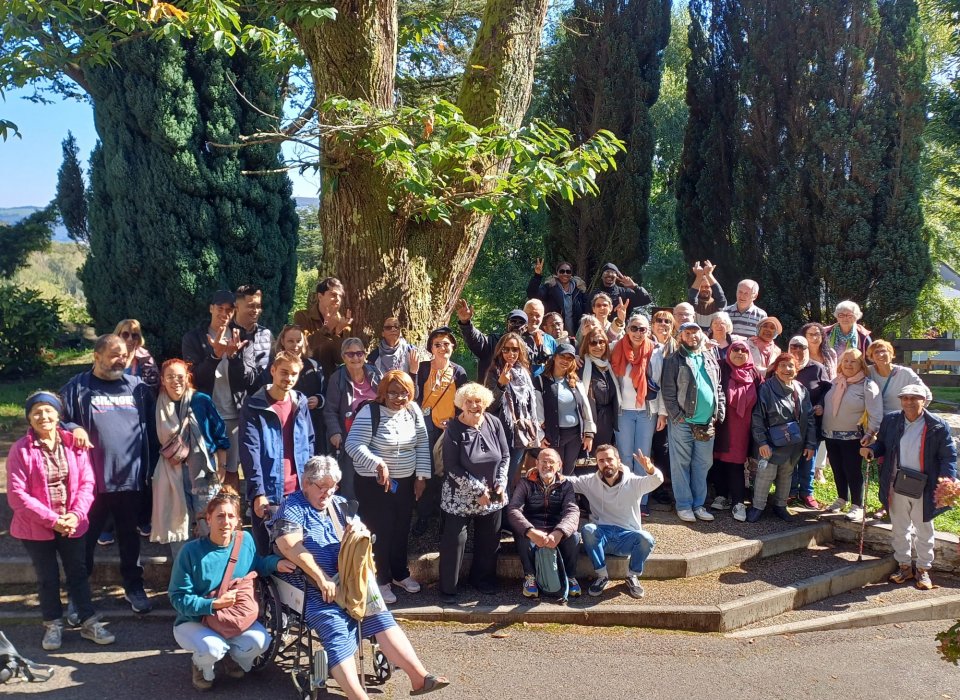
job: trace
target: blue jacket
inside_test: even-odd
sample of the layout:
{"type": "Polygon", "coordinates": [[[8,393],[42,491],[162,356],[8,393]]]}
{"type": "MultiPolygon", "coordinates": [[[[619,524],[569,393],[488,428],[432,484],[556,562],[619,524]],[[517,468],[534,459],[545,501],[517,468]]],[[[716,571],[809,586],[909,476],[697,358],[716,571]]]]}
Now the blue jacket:
{"type": "MultiPolygon", "coordinates": [[[[240,461],[243,466],[247,482],[247,499],[252,502],[257,495],[265,495],[272,504],[281,504],[284,496],[283,449],[282,429],[279,418],[270,408],[265,386],[248,397],[241,408],[239,422],[240,444],[240,461]]],[[[294,451],[293,460],[299,479],[302,475],[304,465],[314,452],[314,431],[307,403],[307,397],[294,390],[291,397],[297,404],[294,427],[294,451]]]]}
{"type": "MultiPolygon", "coordinates": [[[[957,449],[946,422],[924,410],[925,434],[923,450],[923,471],[928,477],[923,496],[923,519],[926,523],[949,508],[935,508],[933,493],[940,477],[957,478],[957,449]]],[[[876,457],[885,457],[880,470],[879,498],[883,506],[888,509],[893,473],[896,460],[892,456],[898,454],[899,446],[904,430],[904,415],[902,411],[887,413],[881,422],[876,441],[871,447],[876,457]]]]}
{"type": "Polygon", "coordinates": [[[230,450],[230,443],[223,420],[219,414],[210,396],[196,390],[191,399],[190,408],[196,418],[203,435],[207,450],[211,455],[217,450],[230,450]]]}

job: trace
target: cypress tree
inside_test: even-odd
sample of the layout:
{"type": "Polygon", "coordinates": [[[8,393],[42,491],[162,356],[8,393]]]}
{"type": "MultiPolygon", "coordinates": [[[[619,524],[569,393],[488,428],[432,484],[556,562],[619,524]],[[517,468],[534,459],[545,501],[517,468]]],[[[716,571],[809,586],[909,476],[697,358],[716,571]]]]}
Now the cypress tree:
{"type": "Polygon", "coordinates": [[[70,238],[77,243],[87,243],[89,237],[87,219],[87,191],[78,155],[79,150],[73,133],[69,131],[67,137],[62,143],[63,160],[58,173],[55,202],[62,222],[70,238]]]}
{"type": "Polygon", "coordinates": [[[592,136],[599,129],[609,129],[626,143],[626,152],[618,161],[618,169],[598,175],[599,196],[581,198],[574,203],[563,202],[551,208],[549,246],[557,257],[573,261],[580,275],[589,279],[595,276],[602,264],[612,260],[637,280],[648,257],[649,216],[648,211],[655,140],[649,112],[659,95],[663,56],[670,34],[670,0],[641,0],[624,4],[615,0],[575,0],[564,22],[575,30],[566,34],[548,83],[558,125],[569,129],[578,140],[592,136]]]}
{"type": "Polygon", "coordinates": [[[209,143],[237,143],[239,135],[270,128],[269,120],[247,104],[246,99],[268,114],[280,111],[275,75],[244,54],[229,57],[202,53],[191,46],[168,42],[132,41],[116,47],[116,64],[86,71],[100,140],[91,159],[90,253],[81,273],[90,313],[100,331],[110,330],[121,317],[139,318],[154,352],[164,357],[179,354],[182,333],[203,320],[211,291],[252,283],[263,288],[264,324],[275,327],[285,320],[293,297],[296,269],[297,219],[289,179],[284,175],[243,175],[244,171],[264,171],[278,167],[279,147],[271,144],[233,150],[211,147],[209,143]]]}

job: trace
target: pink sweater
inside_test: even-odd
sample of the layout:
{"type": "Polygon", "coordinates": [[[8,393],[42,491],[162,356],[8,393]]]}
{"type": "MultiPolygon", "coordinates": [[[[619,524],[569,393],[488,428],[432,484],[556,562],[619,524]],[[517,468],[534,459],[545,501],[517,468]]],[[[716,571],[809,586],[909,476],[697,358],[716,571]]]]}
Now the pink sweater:
{"type": "MultiPolygon", "coordinates": [[[[25,540],[54,540],[54,526],[59,518],[58,514],[52,510],[47,485],[46,467],[42,451],[34,445],[34,432],[30,429],[27,434],[11,447],[7,461],[7,499],[13,511],[10,533],[13,537],[25,540]]],[[[78,519],[78,526],[73,538],[82,537],[88,528],[88,514],[94,498],[95,482],[87,451],[74,446],[74,439],[71,433],[58,429],[68,465],[67,500],[67,511],[76,515],[78,519]]]]}

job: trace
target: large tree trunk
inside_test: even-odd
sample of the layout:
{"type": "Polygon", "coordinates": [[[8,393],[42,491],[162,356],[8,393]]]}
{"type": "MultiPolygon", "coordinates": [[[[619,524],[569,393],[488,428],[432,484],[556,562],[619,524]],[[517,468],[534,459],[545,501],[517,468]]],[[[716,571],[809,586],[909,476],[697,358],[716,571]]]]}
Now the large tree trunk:
{"type": "MultiPolygon", "coordinates": [[[[491,218],[464,213],[447,225],[415,222],[401,207],[391,212],[386,203],[394,193],[394,177],[387,167],[374,165],[372,158],[328,137],[322,142],[324,166],[319,221],[324,240],[323,272],[342,279],[358,333],[373,338],[383,318],[396,314],[411,331],[411,336],[422,339],[428,329],[447,320],[472,268],[491,218]]],[[[318,102],[335,95],[368,101],[377,108],[392,109],[397,46],[397,10],[395,0],[337,0],[338,20],[307,28],[293,27],[310,63],[318,102]]],[[[477,125],[498,123],[507,128],[518,127],[530,101],[534,67],[548,0],[489,0],[462,85],[459,105],[468,121],[477,125]]],[[[502,172],[509,163],[490,163],[490,167],[502,172]]],[[[336,115],[320,115],[326,123],[335,123],[336,115]]]]}

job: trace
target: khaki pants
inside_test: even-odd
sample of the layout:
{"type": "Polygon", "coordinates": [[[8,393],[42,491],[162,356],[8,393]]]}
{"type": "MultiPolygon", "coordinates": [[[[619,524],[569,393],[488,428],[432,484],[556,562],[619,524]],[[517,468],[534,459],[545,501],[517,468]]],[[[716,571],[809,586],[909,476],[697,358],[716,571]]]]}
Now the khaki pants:
{"type": "Polygon", "coordinates": [[[934,557],[935,533],[933,521],[923,521],[923,501],[891,492],[889,507],[892,529],[892,543],[897,563],[908,566],[913,560],[913,551],[915,551],[917,568],[927,570],[931,568],[934,557]]]}

